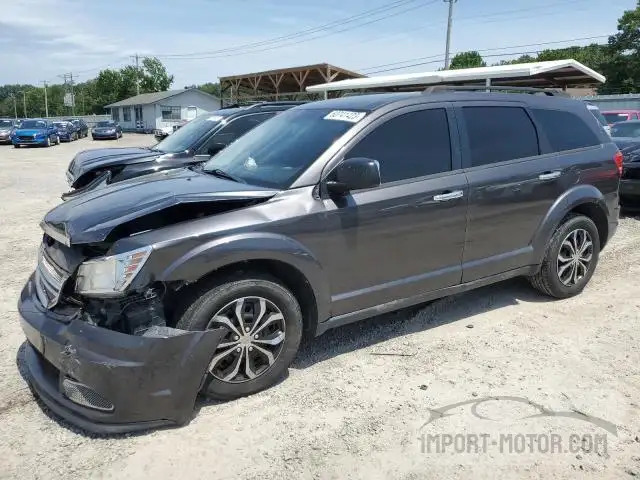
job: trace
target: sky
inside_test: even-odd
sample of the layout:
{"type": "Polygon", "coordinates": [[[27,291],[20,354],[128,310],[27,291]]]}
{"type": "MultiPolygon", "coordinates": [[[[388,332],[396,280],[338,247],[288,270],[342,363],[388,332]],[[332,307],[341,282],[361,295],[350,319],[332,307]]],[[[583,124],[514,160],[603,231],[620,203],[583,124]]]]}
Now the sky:
{"type": "MultiPolygon", "coordinates": [[[[324,62],[368,74],[430,71],[441,67],[444,55],[448,5],[441,0],[232,0],[88,0],[0,0],[0,84],[49,82],[62,83],[60,75],[71,72],[78,83],[95,77],[100,69],[120,67],[134,62],[131,55],[156,55],[176,78],[172,88],[217,81],[218,76],[231,75],[324,62]],[[359,14],[363,16],[348,21],[344,20],[359,14]],[[410,68],[397,68],[423,62],[410,68]]],[[[606,36],[616,31],[617,21],[625,10],[635,8],[636,0],[458,0],[454,5],[451,51],[479,50],[490,63],[542,49],[607,41],[606,36]]]]}

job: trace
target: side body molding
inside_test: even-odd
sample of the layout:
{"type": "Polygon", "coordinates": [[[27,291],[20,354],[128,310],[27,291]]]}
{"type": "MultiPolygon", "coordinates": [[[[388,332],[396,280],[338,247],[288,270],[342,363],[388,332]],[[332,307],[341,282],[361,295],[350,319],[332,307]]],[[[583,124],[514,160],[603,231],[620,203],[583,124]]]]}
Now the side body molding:
{"type": "Polygon", "coordinates": [[[254,260],[270,260],[282,262],[298,270],[308,281],[314,293],[318,314],[318,323],[329,319],[331,299],[327,276],[321,265],[312,253],[298,241],[286,236],[270,233],[244,233],[216,239],[198,246],[178,258],[163,271],[158,273],[157,280],[162,281],[184,281],[193,282],[216,270],[231,264],[254,260]]]}

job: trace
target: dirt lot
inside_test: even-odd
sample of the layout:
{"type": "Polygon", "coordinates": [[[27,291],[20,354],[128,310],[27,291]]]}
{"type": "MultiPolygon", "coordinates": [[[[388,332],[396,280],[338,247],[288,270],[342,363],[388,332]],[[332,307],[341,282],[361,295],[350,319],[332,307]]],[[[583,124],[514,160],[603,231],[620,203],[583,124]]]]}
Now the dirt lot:
{"type": "MultiPolygon", "coordinates": [[[[22,336],[15,304],[20,290],[35,264],[40,234],[38,223],[45,212],[59,202],[59,195],[65,190],[64,169],[76,151],[97,145],[87,139],[47,149],[0,147],[0,462],[1,478],[236,478],[263,479],[370,478],[568,478],[629,478],[640,475],[640,219],[624,217],[617,234],[604,253],[593,281],[580,297],[564,301],[550,301],[533,292],[524,281],[509,282],[439,301],[417,311],[374,319],[331,332],[304,347],[285,381],[259,395],[227,403],[200,403],[191,423],[183,428],[112,438],[91,438],[48,415],[26,387],[19,370],[22,336]],[[433,409],[467,401],[428,423],[433,409]],[[573,449],[572,435],[585,441],[573,449]],[[490,395],[508,398],[479,402],[490,395]],[[480,439],[480,449],[473,448],[473,438],[480,439]],[[558,448],[549,448],[549,438],[558,448]]],[[[154,143],[151,137],[127,135],[117,145],[144,145],[154,143]]]]}

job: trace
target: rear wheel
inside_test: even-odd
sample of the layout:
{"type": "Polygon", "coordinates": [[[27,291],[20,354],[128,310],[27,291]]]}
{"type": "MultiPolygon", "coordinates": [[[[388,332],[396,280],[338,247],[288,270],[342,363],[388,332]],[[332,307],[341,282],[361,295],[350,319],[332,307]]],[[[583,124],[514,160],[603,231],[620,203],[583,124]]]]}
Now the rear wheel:
{"type": "Polygon", "coordinates": [[[50,147],[52,145],[51,138],[49,135],[46,139],[45,143],[45,147],[50,147]]]}
{"type": "Polygon", "coordinates": [[[590,280],[597,266],[600,250],[600,240],[597,228],[591,219],[582,215],[572,215],[561,224],[553,235],[548,245],[544,259],[539,272],[530,278],[532,285],[544,294],[557,298],[567,298],[579,294],[590,280]]]}
{"type": "Polygon", "coordinates": [[[202,392],[211,397],[224,400],[232,399],[258,392],[273,385],[284,375],[298,350],[302,333],[302,315],[300,307],[294,295],[274,278],[260,274],[238,276],[208,285],[195,292],[176,313],[178,317],[177,328],[193,331],[220,328],[225,329],[225,335],[212,355],[202,392]]]}

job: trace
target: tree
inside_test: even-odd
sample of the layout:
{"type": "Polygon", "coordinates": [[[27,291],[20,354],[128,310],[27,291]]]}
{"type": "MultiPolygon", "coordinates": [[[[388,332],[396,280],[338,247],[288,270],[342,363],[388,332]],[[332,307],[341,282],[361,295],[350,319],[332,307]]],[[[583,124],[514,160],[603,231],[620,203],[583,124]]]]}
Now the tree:
{"type": "Polygon", "coordinates": [[[599,93],[635,93],[640,92],[640,0],[638,0],[635,9],[624,12],[618,23],[618,32],[609,38],[608,60],[603,65],[603,72],[608,82],[599,89],[599,93]]]}
{"type": "Polygon", "coordinates": [[[450,69],[461,69],[468,68],[485,67],[486,65],[481,55],[476,51],[469,51],[456,54],[452,59],[450,65],[450,69]]]}
{"type": "Polygon", "coordinates": [[[203,91],[219,98],[221,97],[221,92],[219,83],[213,83],[209,82],[196,87],[203,91]]]}
{"type": "Polygon", "coordinates": [[[174,76],[168,74],[166,69],[160,60],[154,57],[148,57],[143,59],[141,76],[140,89],[143,93],[164,91],[168,90],[173,83],[174,80],[174,76]]]}

